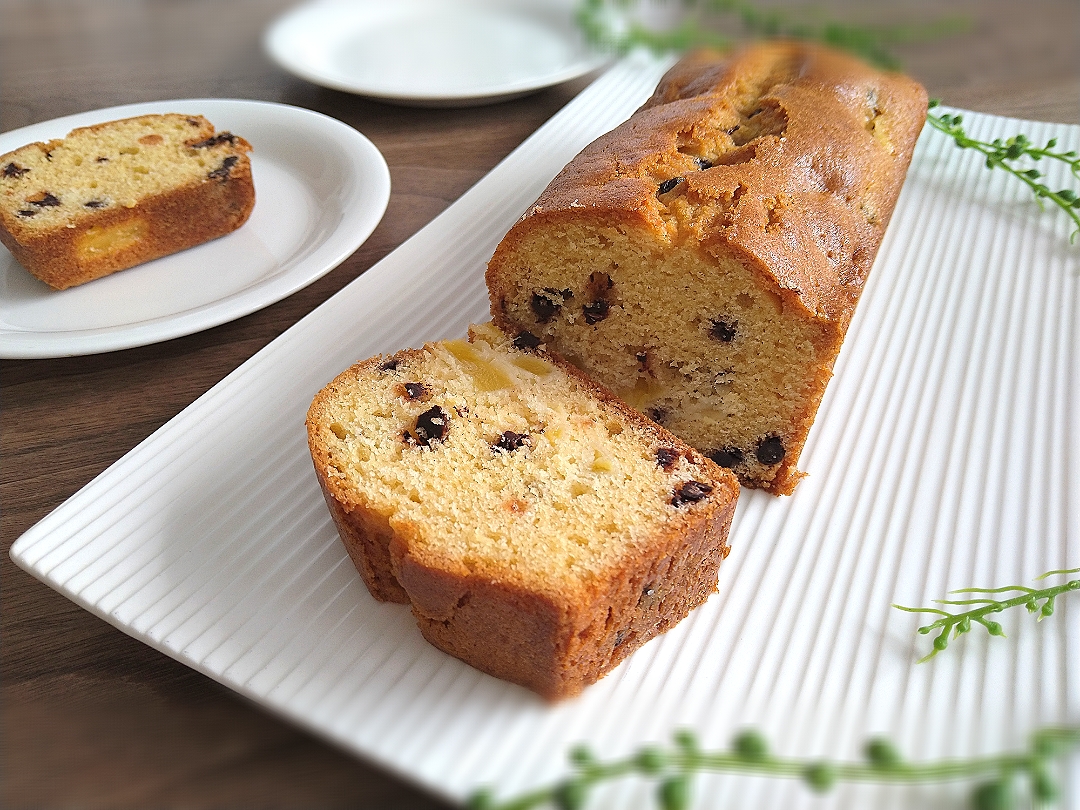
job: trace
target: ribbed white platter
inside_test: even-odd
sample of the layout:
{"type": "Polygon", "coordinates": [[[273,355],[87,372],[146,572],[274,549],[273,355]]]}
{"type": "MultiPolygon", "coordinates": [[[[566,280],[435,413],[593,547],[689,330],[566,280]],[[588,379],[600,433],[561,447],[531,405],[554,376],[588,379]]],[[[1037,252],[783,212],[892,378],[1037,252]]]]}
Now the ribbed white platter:
{"type": "MultiPolygon", "coordinates": [[[[866,737],[885,733],[912,759],[971,756],[1026,748],[1028,733],[1041,725],[1080,722],[1080,603],[1063,596],[1053,617],[1037,624],[1023,609],[1000,616],[1008,637],[991,639],[977,628],[929,663],[915,664],[930,642],[915,629],[929,619],[898,611],[891,604],[926,605],[955,587],[1027,584],[1044,571],[1080,566],[1080,247],[1069,247],[1069,222],[1057,211],[1041,212],[1021,185],[931,130],[924,133],[897,209],[800,465],[810,474],[789,499],[744,492],[716,596],[669,634],[649,644],[578,700],[550,707],[523,690],[480,674],[422,642],[406,607],[374,603],[345,556],[318,491],[306,449],[303,419],[313,393],[353,360],[463,333],[488,312],[482,271],[498,240],[559,169],[587,142],[627,117],[648,96],[665,66],[639,57],[614,67],[424,230],[268,346],[23,536],[11,550],[16,563],[108,622],[303,726],[450,798],[461,799],[483,784],[505,797],[565,775],[567,749],[581,742],[612,758],[691,727],[707,748],[725,748],[739,729],[756,726],[784,755],[858,760],[866,737]]],[[[916,788],[841,787],[820,799],[799,783],[714,775],[697,781],[699,807],[963,807],[967,788],[961,784],[916,788]]],[[[969,131],[987,138],[1024,130],[1037,142],[1056,134],[1064,148],[1080,148],[1080,128],[967,115],[969,131]]],[[[596,807],[647,807],[652,790],[636,779],[597,795],[596,807]]],[[[1067,794],[1078,801],[1077,767],[1067,794]]]]}

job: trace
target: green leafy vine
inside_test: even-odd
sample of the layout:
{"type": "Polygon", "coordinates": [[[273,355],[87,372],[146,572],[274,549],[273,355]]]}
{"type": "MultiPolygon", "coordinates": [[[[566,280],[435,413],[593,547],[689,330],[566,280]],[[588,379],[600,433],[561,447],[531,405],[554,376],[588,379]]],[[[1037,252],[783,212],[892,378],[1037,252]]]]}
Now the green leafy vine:
{"type": "Polygon", "coordinates": [[[1080,727],[1050,727],[1035,732],[1027,751],[980,758],[922,763],[906,762],[889,740],[873,739],[865,747],[865,762],[805,761],[774,756],[760,733],[749,729],[736,737],[730,751],[712,752],[702,751],[691,732],[678,732],[672,748],[648,747],[627,758],[606,763],[598,761],[588,749],[580,747],[571,752],[572,775],[561,781],[505,801],[497,801],[490,791],[479,791],[469,800],[469,810],[525,810],[550,806],[563,810],[582,810],[596,785],[632,774],[655,780],[657,805],[664,810],[687,810],[693,798],[692,776],[701,772],[725,772],[800,779],[812,790],[822,794],[842,782],[913,784],[961,780],[978,780],[971,792],[973,810],[1009,810],[1025,794],[1039,804],[1054,803],[1059,797],[1059,787],[1052,771],[1052,763],[1080,744],[1080,727]]]}
{"type": "MultiPolygon", "coordinates": [[[[982,625],[991,636],[1005,636],[1001,625],[988,617],[1014,607],[1025,606],[1030,613],[1037,613],[1038,621],[1053,614],[1056,598],[1066,592],[1080,590],[1080,579],[1075,579],[1048,588],[1036,589],[1024,586],[1008,586],[990,589],[978,588],[967,588],[951,591],[950,594],[983,594],[979,598],[956,600],[935,600],[936,604],[959,606],[978,605],[966,611],[955,613],[932,607],[910,607],[894,604],[896,608],[907,612],[936,614],[942,617],[918,629],[918,633],[926,635],[936,630],[940,631],[934,640],[931,652],[917,662],[923,663],[947,648],[950,640],[970,631],[973,623],[982,625]],[[1008,599],[991,599],[991,594],[1017,593],[1008,599]]],[[[1080,572],[1080,568],[1050,571],[1036,579],[1041,580],[1051,576],[1072,574],[1080,572]]]]}
{"type": "MultiPolygon", "coordinates": [[[[1023,168],[1015,162],[1027,158],[1038,162],[1044,158],[1060,161],[1068,165],[1073,177],[1080,181],[1080,159],[1076,150],[1056,151],[1057,139],[1050,139],[1043,148],[1036,146],[1022,133],[1004,140],[996,139],[991,142],[977,140],[967,135],[962,125],[962,115],[943,113],[939,115],[930,113],[926,121],[935,129],[952,138],[960,149],[971,149],[983,155],[986,167],[1002,169],[1026,184],[1033,192],[1038,201],[1048,200],[1064,210],[1076,226],[1070,237],[1070,243],[1074,243],[1080,233],[1080,194],[1069,188],[1054,191],[1041,180],[1045,176],[1034,168],[1023,168]]],[[[930,110],[940,106],[939,100],[930,100],[930,110]]]]}
{"type": "MultiPolygon", "coordinates": [[[[944,17],[930,23],[915,25],[862,26],[836,20],[815,18],[806,14],[799,15],[788,6],[762,10],[751,0],[682,0],[678,4],[683,17],[677,26],[660,31],[636,21],[632,15],[637,0],[582,0],[576,11],[577,21],[589,42],[598,47],[616,53],[626,53],[639,45],[658,52],[670,51],[679,52],[694,47],[727,48],[733,43],[733,36],[756,38],[782,38],[819,42],[857,54],[871,63],[887,69],[896,69],[901,64],[890,48],[905,43],[925,41],[955,33],[968,27],[967,19],[957,16],[944,17]],[[719,33],[721,27],[733,35],[719,33]]],[[[663,0],[658,5],[671,5],[663,0]]]]}

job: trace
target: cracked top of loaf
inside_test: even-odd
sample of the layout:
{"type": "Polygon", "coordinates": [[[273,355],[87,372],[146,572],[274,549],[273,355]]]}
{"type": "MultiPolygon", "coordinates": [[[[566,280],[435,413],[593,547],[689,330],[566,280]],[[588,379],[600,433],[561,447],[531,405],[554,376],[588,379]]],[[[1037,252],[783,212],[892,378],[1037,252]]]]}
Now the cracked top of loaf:
{"type": "Polygon", "coordinates": [[[650,99],[626,122],[587,146],[553,181],[516,227],[528,227],[529,219],[555,220],[595,213],[598,225],[651,229],[663,244],[698,243],[704,251],[733,251],[747,264],[773,280],[782,298],[814,317],[846,329],[894,206],[928,107],[925,89],[908,77],[876,70],[843,53],[802,43],[777,42],[757,45],[730,56],[702,50],[683,59],[665,76],[650,99]]]}

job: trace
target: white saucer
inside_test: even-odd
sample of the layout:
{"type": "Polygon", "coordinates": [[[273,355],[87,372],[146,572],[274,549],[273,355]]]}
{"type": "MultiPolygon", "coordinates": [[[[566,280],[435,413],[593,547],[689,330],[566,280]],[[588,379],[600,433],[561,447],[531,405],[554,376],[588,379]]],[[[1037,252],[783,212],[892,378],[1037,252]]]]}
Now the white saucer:
{"type": "Polygon", "coordinates": [[[0,155],[31,142],[63,137],[75,127],[141,114],[170,112],[203,114],[219,129],[239,133],[254,146],[251,156],[257,203],[250,219],[240,229],[218,240],[67,290],[55,292],[25,271],[5,248],[0,248],[0,358],[40,358],[92,354],[154,343],[210,328],[266,307],[319,279],[353,253],[367,238],[384,215],[390,192],[389,169],[376,147],[359,132],[335,119],[305,109],[270,103],[220,98],[152,102],[94,111],[44,122],[0,135],[0,155]]]}
{"type": "Polygon", "coordinates": [[[466,106],[504,100],[577,78],[600,67],[607,58],[589,47],[573,21],[573,0],[407,0],[391,3],[380,0],[317,0],[286,13],[268,31],[264,43],[270,56],[283,68],[307,80],[326,87],[400,103],[423,106],[466,106]]]}

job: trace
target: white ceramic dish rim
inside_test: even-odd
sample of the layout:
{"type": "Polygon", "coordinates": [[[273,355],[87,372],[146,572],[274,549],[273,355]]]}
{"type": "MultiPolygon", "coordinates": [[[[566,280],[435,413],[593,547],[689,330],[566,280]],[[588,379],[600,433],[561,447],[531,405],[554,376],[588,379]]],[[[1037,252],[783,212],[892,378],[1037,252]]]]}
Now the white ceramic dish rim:
{"type": "MultiPolygon", "coordinates": [[[[264,38],[264,49],[279,66],[298,77],[324,87],[384,101],[421,106],[464,106],[505,101],[581,77],[600,68],[610,61],[610,56],[594,51],[582,49],[577,59],[559,70],[512,81],[494,81],[462,88],[457,91],[414,89],[391,83],[372,83],[357,77],[344,77],[339,73],[324,69],[304,58],[294,46],[299,35],[298,29],[315,23],[331,26],[338,21],[339,6],[347,6],[353,14],[357,5],[346,0],[312,0],[285,13],[268,28],[264,38]]],[[[529,3],[494,3],[472,2],[469,6],[476,11],[490,7],[528,12],[529,3]]],[[[407,13],[421,13],[419,7],[430,0],[416,0],[405,9],[407,13]]],[[[372,4],[380,0],[360,0],[372,4]]]]}
{"type": "MultiPolygon", "coordinates": [[[[315,196],[329,206],[315,226],[335,219],[333,227],[320,234],[310,233],[293,255],[242,289],[203,304],[158,317],[86,329],[27,329],[0,323],[0,359],[34,359],[95,354],[151,344],[199,332],[236,319],[283,299],[329,273],[364,243],[382,219],[390,198],[390,173],[385,160],[375,145],[359,131],[336,119],[308,109],[279,103],[239,99],[197,98],[136,103],[95,110],[54,119],[0,134],[0,154],[27,143],[65,136],[73,128],[109,120],[151,113],[188,112],[203,114],[223,129],[230,115],[251,115],[267,126],[291,128],[315,149],[333,148],[345,171],[336,181],[341,189],[336,200],[315,196]]],[[[243,133],[258,146],[258,131],[243,133]]],[[[294,171],[289,174],[305,183],[302,172],[294,171]]],[[[269,156],[253,156],[253,167],[257,171],[257,162],[269,156]]],[[[215,242],[202,247],[214,255],[215,242]]],[[[14,261],[4,248],[0,248],[10,261],[14,261]]],[[[122,278],[119,273],[109,281],[122,278]]]]}

